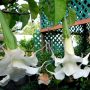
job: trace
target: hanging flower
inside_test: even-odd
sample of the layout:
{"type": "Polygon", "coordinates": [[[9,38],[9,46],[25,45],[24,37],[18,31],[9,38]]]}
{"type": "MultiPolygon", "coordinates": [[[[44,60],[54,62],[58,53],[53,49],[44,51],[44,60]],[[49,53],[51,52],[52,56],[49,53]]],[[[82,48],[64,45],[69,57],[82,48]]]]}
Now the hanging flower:
{"type": "Polygon", "coordinates": [[[17,48],[17,41],[15,37],[9,28],[7,24],[4,16],[2,12],[0,10],[0,16],[1,20],[0,18],[0,23],[2,27],[2,31],[3,33],[4,39],[7,49],[8,49],[10,50],[5,50],[5,56],[0,62],[0,76],[3,76],[3,78],[4,79],[0,80],[0,85],[5,86],[8,82],[10,80],[17,81],[22,78],[26,75],[30,75],[30,76],[35,74],[39,74],[39,70],[42,68],[45,63],[45,62],[41,65],[43,66],[37,67],[35,66],[38,64],[38,60],[36,56],[36,51],[31,57],[25,56],[24,56],[25,54],[22,50],[18,49],[17,48]]]}
{"type": "Polygon", "coordinates": [[[63,25],[64,23],[63,28],[64,42],[64,57],[62,58],[57,58],[54,54],[52,50],[51,49],[52,53],[52,57],[55,62],[55,64],[56,68],[54,73],[51,73],[51,72],[47,70],[49,72],[54,75],[56,79],[61,79],[59,80],[64,79],[65,75],[68,76],[74,75],[73,76],[75,79],[84,76],[82,77],[87,77],[89,75],[90,69],[89,67],[86,67],[83,69],[80,68],[80,65],[77,65],[77,62],[80,62],[82,64],[87,65],[89,62],[88,58],[90,54],[90,53],[88,54],[83,58],[75,55],[74,50],[71,39],[70,32],[69,32],[66,19],[64,19],[63,25]]]}
{"type": "MultiPolygon", "coordinates": [[[[69,76],[74,74],[74,79],[76,74],[77,75],[79,75],[79,73],[83,73],[82,72],[84,73],[87,72],[89,76],[89,72],[90,72],[89,70],[86,70],[86,67],[84,70],[80,69],[79,65],[77,65],[77,62],[80,62],[82,64],[87,65],[89,61],[88,58],[90,54],[90,53],[88,54],[83,58],[75,55],[73,52],[71,54],[72,49],[70,49],[70,44],[69,45],[69,46],[68,48],[67,40],[66,38],[64,45],[65,49],[64,47],[65,51],[65,55],[64,58],[56,58],[55,54],[54,56],[54,53],[52,57],[55,62],[56,70],[60,64],[62,64],[62,68],[60,67],[59,66],[58,72],[60,72],[65,73],[66,76],[69,76]]],[[[71,42],[69,39],[68,42],[69,43],[71,43],[71,42]]],[[[60,73],[58,74],[60,77],[60,73]]],[[[88,69],[90,69],[89,66],[88,69]]],[[[64,73],[63,76],[64,77],[64,73]]],[[[84,76],[83,74],[82,76],[84,76]]],[[[76,76],[78,77],[80,76],[76,76]]]]}
{"type": "Polygon", "coordinates": [[[36,66],[38,62],[38,60],[36,56],[36,53],[34,54],[30,57],[24,56],[25,55],[24,51],[23,51],[19,49],[15,49],[13,50],[9,50],[5,51],[5,56],[0,62],[0,76],[6,76],[0,81],[0,85],[4,86],[5,85],[7,84],[9,80],[17,81],[22,78],[26,75],[31,75],[29,76],[36,74],[38,74],[40,69],[42,68],[40,67],[36,67],[36,66]]]}

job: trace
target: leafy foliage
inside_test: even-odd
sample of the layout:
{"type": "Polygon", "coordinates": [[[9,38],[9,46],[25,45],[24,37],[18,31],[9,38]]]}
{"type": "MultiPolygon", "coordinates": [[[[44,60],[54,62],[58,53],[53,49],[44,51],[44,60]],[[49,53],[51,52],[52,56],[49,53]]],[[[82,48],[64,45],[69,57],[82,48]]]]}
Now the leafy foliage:
{"type": "Polygon", "coordinates": [[[19,11],[23,13],[24,12],[28,12],[29,8],[29,4],[21,4],[21,6],[19,10],[19,11]]]}
{"type": "Polygon", "coordinates": [[[0,9],[0,21],[2,25],[2,29],[4,30],[2,30],[4,37],[4,38],[6,45],[9,49],[14,49],[18,46],[17,45],[16,39],[10,29],[14,28],[13,27],[16,23],[18,21],[22,22],[22,26],[24,27],[28,22],[30,16],[30,12],[33,19],[35,19],[39,11],[37,3],[33,0],[26,0],[27,2],[27,4],[25,4],[19,5],[17,2],[17,0],[6,0],[2,1],[2,0],[0,1],[0,5],[4,5],[6,7],[1,11],[0,9]]]}
{"type": "Polygon", "coordinates": [[[54,24],[56,24],[66,16],[67,17],[68,25],[71,25],[75,22],[76,18],[76,14],[75,10],[74,10],[70,8],[68,8],[68,4],[72,1],[70,0],[40,0],[40,5],[41,13],[43,10],[46,16],[47,16],[49,20],[54,22],[54,24]],[[65,11],[69,10],[68,11],[68,13],[65,11]],[[68,14],[68,16],[66,15],[68,14]]]}
{"type": "Polygon", "coordinates": [[[0,22],[1,24],[4,37],[4,39],[6,46],[10,49],[15,49],[17,46],[16,39],[12,32],[11,31],[8,26],[8,24],[7,24],[2,12],[0,10],[0,22]]]}
{"type": "Polygon", "coordinates": [[[2,10],[5,16],[5,18],[10,28],[12,28],[16,23],[16,21],[21,21],[23,25],[22,28],[27,24],[30,17],[30,13],[33,20],[34,19],[36,18],[38,13],[39,13],[39,8],[37,4],[34,0],[24,0],[27,1],[27,2],[28,3],[19,5],[17,2],[17,0],[2,0],[4,1],[0,0],[0,5],[4,5],[5,7],[6,8],[2,10]]]}
{"type": "Polygon", "coordinates": [[[16,0],[0,0],[0,5],[5,5],[5,6],[9,4],[13,4],[16,0]]]}
{"type": "Polygon", "coordinates": [[[85,43],[84,38],[84,36],[82,35],[75,35],[76,41],[77,42],[77,46],[74,48],[75,50],[76,55],[81,56],[81,51],[83,55],[85,55],[89,53],[90,51],[90,46],[88,42],[86,43],[85,43]],[[85,46],[83,45],[85,44],[85,46]]]}
{"type": "Polygon", "coordinates": [[[38,13],[39,13],[39,8],[37,4],[34,0],[25,0],[28,2],[30,11],[31,12],[31,16],[34,20],[36,18],[38,13]]]}
{"type": "Polygon", "coordinates": [[[44,12],[48,18],[48,19],[52,21],[56,24],[60,21],[58,20],[62,20],[63,17],[66,13],[66,0],[41,0],[40,3],[40,8],[42,8],[44,12]]]}
{"type": "Polygon", "coordinates": [[[69,13],[68,14],[67,18],[68,24],[69,26],[75,23],[76,17],[76,13],[74,9],[70,8],[68,8],[69,13]]]}
{"type": "MultiPolygon", "coordinates": [[[[23,22],[22,24],[22,28],[23,27],[27,24],[30,17],[30,15],[28,14],[23,15],[23,14],[22,15],[18,15],[19,19],[19,21],[23,22]]],[[[22,4],[20,9],[18,10],[22,13],[26,13],[27,13],[29,9],[29,5],[27,4],[22,4]]]]}
{"type": "Polygon", "coordinates": [[[24,39],[25,40],[22,40],[18,43],[20,43],[20,47],[25,51],[29,54],[28,55],[32,54],[30,53],[34,51],[34,43],[33,39],[29,40],[28,41],[24,39]]]}
{"type": "Polygon", "coordinates": [[[19,21],[23,22],[22,25],[23,28],[27,23],[29,19],[30,16],[28,15],[20,15],[19,17],[19,21]]]}

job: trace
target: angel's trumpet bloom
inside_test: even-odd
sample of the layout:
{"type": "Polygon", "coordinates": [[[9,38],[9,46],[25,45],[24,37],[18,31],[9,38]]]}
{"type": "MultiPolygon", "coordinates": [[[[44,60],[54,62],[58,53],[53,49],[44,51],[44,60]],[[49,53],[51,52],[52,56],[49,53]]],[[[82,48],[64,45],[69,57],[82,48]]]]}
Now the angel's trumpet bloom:
{"type": "Polygon", "coordinates": [[[78,64],[77,66],[77,62],[80,62],[82,64],[87,65],[89,61],[88,58],[90,54],[90,53],[88,54],[83,58],[75,55],[74,50],[71,39],[70,32],[69,33],[67,22],[65,18],[63,24],[64,24],[63,27],[64,25],[63,29],[64,41],[64,57],[62,58],[57,58],[54,54],[52,50],[51,49],[52,53],[52,57],[55,62],[56,69],[54,73],[52,73],[51,72],[47,70],[49,72],[52,74],[55,74],[53,75],[57,78],[55,79],[62,79],[66,76],[64,75],[69,76],[73,75],[75,77],[73,78],[78,78],[79,72],[81,75],[81,73],[85,73],[86,71],[87,75],[86,74],[82,74],[82,76],[85,77],[89,75],[90,69],[88,66],[88,71],[86,68],[82,70],[78,64]],[[58,68],[60,69],[57,69],[58,68]]]}
{"type": "Polygon", "coordinates": [[[36,74],[39,74],[40,69],[42,68],[45,63],[45,61],[42,66],[38,67],[35,66],[38,64],[38,60],[36,56],[36,52],[31,56],[29,57],[25,56],[25,55],[24,51],[23,51],[19,49],[15,49],[13,50],[5,50],[5,54],[4,58],[0,61],[0,76],[6,76],[0,81],[0,85],[4,85],[3,86],[7,84],[9,80],[17,81],[22,78],[26,75],[30,75],[29,76],[36,74]]]}

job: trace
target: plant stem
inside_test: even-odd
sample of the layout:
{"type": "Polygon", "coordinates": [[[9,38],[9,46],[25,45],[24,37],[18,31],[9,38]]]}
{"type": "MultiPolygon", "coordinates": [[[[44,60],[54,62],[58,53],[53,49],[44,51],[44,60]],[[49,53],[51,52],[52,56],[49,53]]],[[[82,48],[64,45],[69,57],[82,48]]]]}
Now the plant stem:
{"type": "Polygon", "coordinates": [[[67,21],[67,20],[64,16],[63,22],[62,20],[63,30],[63,35],[64,39],[67,38],[71,37],[70,36],[70,33],[67,21]]]}

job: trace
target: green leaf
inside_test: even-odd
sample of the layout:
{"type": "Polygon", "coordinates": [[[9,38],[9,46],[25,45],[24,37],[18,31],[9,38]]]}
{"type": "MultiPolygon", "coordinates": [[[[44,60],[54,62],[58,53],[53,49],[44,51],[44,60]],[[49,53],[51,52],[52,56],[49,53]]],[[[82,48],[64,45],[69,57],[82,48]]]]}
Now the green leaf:
{"type": "Polygon", "coordinates": [[[63,17],[64,17],[66,13],[66,0],[55,0],[55,23],[59,22],[60,19],[61,21],[63,17]]]}
{"type": "Polygon", "coordinates": [[[55,6],[54,8],[55,5],[54,0],[50,0],[52,1],[48,0],[48,1],[44,0],[40,0],[40,6],[39,4],[40,12],[41,14],[43,10],[44,12],[44,13],[48,18],[51,22],[52,21],[54,20],[54,14],[55,6]],[[52,8],[52,9],[51,10],[51,8],[52,8]],[[53,14],[52,15],[52,13],[53,13],[53,14]]]}
{"type": "MultiPolygon", "coordinates": [[[[30,17],[30,15],[28,14],[21,14],[23,15],[19,15],[19,19],[16,21],[21,21],[22,23],[22,28],[27,24],[30,17]]],[[[27,4],[22,4],[20,9],[19,10],[20,13],[28,13],[29,7],[29,5],[27,4]]]]}
{"type": "Polygon", "coordinates": [[[34,0],[25,0],[28,2],[31,15],[31,18],[34,19],[36,18],[39,12],[39,8],[37,4],[34,0]]]}
{"type": "Polygon", "coordinates": [[[12,30],[13,26],[17,23],[15,22],[19,20],[19,15],[17,14],[11,14],[11,19],[9,25],[9,26],[12,30]]]}
{"type": "Polygon", "coordinates": [[[2,27],[2,31],[4,36],[4,40],[7,47],[7,48],[12,49],[16,49],[17,48],[17,44],[15,36],[13,34],[9,28],[9,26],[6,22],[5,18],[2,12],[0,10],[0,22],[2,27]]]}
{"type": "Polygon", "coordinates": [[[10,29],[11,27],[11,30],[16,23],[16,21],[21,21],[22,23],[22,28],[27,24],[30,17],[30,15],[28,14],[24,15],[26,14],[22,15],[24,14],[21,15],[15,14],[4,13],[4,15],[6,22],[9,26],[10,29]]]}
{"type": "Polygon", "coordinates": [[[68,8],[69,13],[67,18],[68,24],[69,26],[75,23],[75,21],[77,17],[76,18],[76,13],[74,9],[70,8],[68,8]]]}
{"type": "Polygon", "coordinates": [[[12,27],[17,23],[15,22],[19,20],[19,16],[20,15],[16,14],[4,13],[3,13],[6,23],[8,24],[10,29],[14,28],[12,27]]]}
{"type": "Polygon", "coordinates": [[[30,17],[30,15],[28,14],[26,15],[20,15],[19,17],[19,21],[23,22],[22,23],[22,28],[27,24],[30,17]]]}
{"type": "Polygon", "coordinates": [[[3,13],[4,16],[7,24],[10,25],[11,17],[12,16],[8,13],[3,13]]]}
{"type": "Polygon", "coordinates": [[[41,0],[40,3],[40,9],[44,9],[43,10],[45,14],[48,18],[49,20],[54,22],[56,25],[61,19],[62,21],[62,19],[66,13],[66,0],[46,0],[48,1],[44,0],[41,0]]]}
{"type": "Polygon", "coordinates": [[[20,11],[20,12],[24,13],[22,12],[26,13],[24,12],[28,12],[29,8],[29,5],[27,4],[21,4],[23,5],[19,5],[21,6],[20,11]]]}

